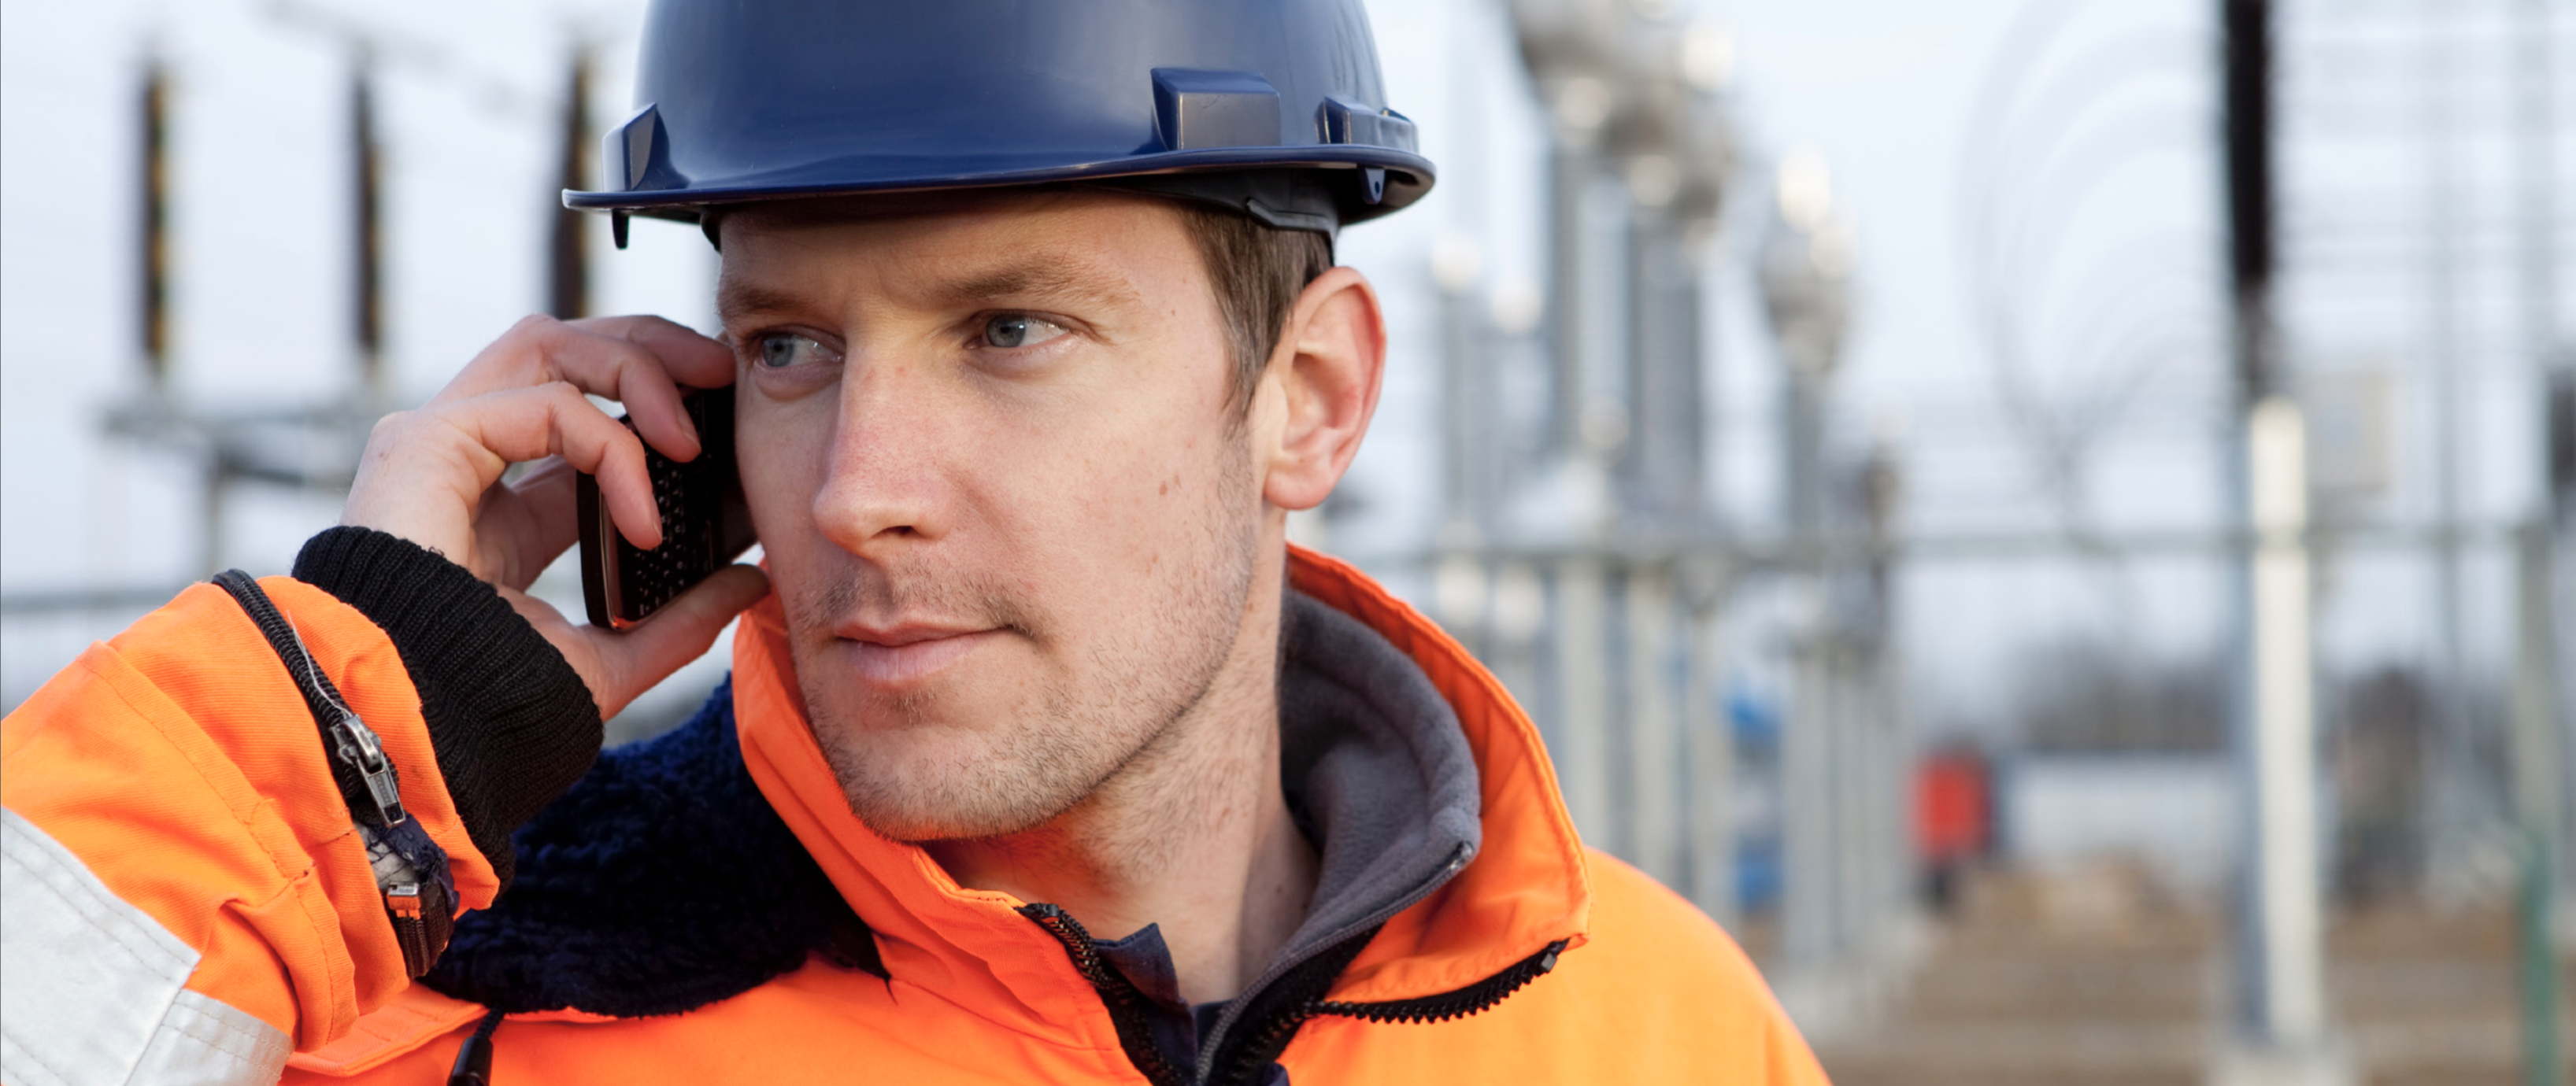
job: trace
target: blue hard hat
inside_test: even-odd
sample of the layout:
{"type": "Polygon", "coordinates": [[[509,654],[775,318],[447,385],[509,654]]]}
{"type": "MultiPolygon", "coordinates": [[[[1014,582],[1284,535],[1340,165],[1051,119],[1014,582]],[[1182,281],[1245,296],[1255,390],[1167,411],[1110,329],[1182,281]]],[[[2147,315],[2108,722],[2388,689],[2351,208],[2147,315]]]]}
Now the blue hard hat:
{"type": "Polygon", "coordinates": [[[1226,205],[1280,227],[1325,231],[1415,202],[1433,183],[1433,165],[1418,153],[1412,121],[1386,107],[1372,35],[1359,0],[935,0],[907,3],[857,3],[840,0],[654,0],[642,36],[634,115],[605,137],[602,190],[564,192],[567,207],[617,212],[621,234],[626,213],[695,221],[708,207],[794,197],[1093,181],[1226,205]]]}

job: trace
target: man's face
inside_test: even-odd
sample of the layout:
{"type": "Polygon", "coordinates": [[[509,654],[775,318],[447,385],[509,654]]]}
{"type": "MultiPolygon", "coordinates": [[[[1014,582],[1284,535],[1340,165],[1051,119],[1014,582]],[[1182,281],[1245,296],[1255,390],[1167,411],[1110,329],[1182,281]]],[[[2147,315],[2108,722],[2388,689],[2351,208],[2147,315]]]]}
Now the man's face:
{"type": "Polygon", "coordinates": [[[740,470],[788,624],[795,666],[816,735],[859,816],[876,830],[905,841],[978,837],[1026,830],[1063,813],[1171,733],[1209,693],[1243,630],[1264,516],[1250,448],[1229,404],[1227,339],[1205,270],[1177,212],[1157,200],[1060,192],[912,205],[895,214],[740,213],[724,221],[720,308],[738,360],[740,470]]]}

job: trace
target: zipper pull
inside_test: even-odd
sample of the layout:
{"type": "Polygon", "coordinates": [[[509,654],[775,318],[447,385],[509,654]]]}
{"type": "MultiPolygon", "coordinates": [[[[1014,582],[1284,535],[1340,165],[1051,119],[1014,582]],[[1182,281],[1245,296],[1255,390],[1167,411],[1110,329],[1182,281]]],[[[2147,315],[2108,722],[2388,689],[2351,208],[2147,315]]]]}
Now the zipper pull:
{"type": "Polygon", "coordinates": [[[389,828],[400,824],[408,817],[401,806],[398,780],[392,764],[384,753],[378,736],[352,711],[341,708],[333,725],[338,756],[360,773],[384,827],[389,828]]]}

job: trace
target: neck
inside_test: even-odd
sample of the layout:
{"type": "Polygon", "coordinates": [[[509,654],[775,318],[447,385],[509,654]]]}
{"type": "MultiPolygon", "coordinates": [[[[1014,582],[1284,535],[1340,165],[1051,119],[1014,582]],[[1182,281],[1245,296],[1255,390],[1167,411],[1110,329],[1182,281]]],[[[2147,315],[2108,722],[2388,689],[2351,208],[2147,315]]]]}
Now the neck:
{"type": "MultiPolygon", "coordinates": [[[[1316,880],[1317,857],[1289,816],[1280,782],[1276,679],[1282,578],[1259,578],[1228,660],[1205,696],[1137,757],[1076,807],[1042,826],[1004,837],[932,842],[923,846],[960,885],[1063,906],[1098,938],[1116,938],[1156,923],[1171,954],[1182,998],[1192,1004],[1233,998],[1252,982],[1302,921],[1316,880]]],[[[1270,552],[1285,560],[1275,540],[1270,552]]]]}

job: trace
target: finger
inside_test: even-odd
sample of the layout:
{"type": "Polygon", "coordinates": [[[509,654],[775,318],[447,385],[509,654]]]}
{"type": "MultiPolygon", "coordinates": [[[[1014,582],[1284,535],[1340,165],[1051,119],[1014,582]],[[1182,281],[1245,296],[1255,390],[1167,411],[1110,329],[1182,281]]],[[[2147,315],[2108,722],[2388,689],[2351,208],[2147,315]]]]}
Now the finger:
{"type": "Polygon", "coordinates": [[[757,567],[737,564],[718,571],[642,622],[621,632],[590,630],[599,658],[605,686],[597,690],[605,713],[611,713],[705,652],[728,622],[768,594],[769,581],[757,567]]]}
{"type": "MultiPolygon", "coordinates": [[[[588,324],[571,324],[543,317],[531,317],[523,320],[478,356],[432,401],[433,405],[457,402],[500,391],[565,381],[582,391],[621,401],[646,441],[675,460],[693,460],[702,446],[680,403],[680,392],[661,357],[637,343],[588,324]]],[[[689,362],[692,372],[704,368],[701,361],[689,362]]],[[[630,322],[646,318],[618,318],[630,322]]]]}
{"type": "Polygon", "coordinates": [[[462,403],[439,406],[430,412],[497,460],[480,482],[487,489],[508,463],[560,456],[575,469],[597,476],[603,499],[622,535],[645,550],[660,545],[662,535],[642,447],[633,432],[601,412],[569,384],[560,382],[535,388],[496,392],[462,403]]]}
{"type": "Polygon", "coordinates": [[[735,353],[723,342],[659,316],[635,315],[591,318],[569,322],[575,327],[621,338],[651,352],[675,381],[694,388],[718,388],[732,384],[735,374],[735,353]]]}
{"type": "Polygon", "coordinates": [[[576,542],[578,534],[577,469],[560,457],[540,461],[517,481],[496,485],[484,500],[476,522],[476,544],[491,560],[490,567],[498,571],[498,581],[508,587],[524,590],[560,555],[576,542]]]}

